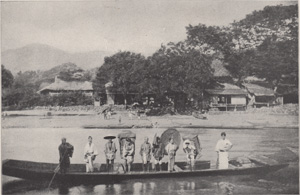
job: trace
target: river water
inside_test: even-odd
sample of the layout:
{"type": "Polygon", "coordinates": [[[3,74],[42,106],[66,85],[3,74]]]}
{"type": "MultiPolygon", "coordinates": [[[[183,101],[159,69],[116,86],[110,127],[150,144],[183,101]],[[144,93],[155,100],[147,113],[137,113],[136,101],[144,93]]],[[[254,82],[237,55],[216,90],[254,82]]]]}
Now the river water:
{"type": "MultiPolygon", "coordinates": [[[[297,194],[299,189],[298,172],[298,162],[293,161],[286,170],[274,175],[266,175],[265,177],[249,176],[215,177],[195,178],[136,180],[127,181],[122,183],[111,185],[91,185],[69,186],[61,186],[53,185],[51,189],[47,188],[48,182],[43,183],[28,181],[6,176],[2,176],[3,193],[6,194],[231,194],[229,193],[238,194],[297,194]]],[[[96,159],[96,163],[105,163],[103,148],[105,143],[103,136],[110,134],[117,135],[122,130],[112,129],[86,129],[78,127],[76,128],[30,128],[28,127],[12,128],[7,127],[2,130],[2,159],[12,159],[58,163],[58,148],[61,137],[66,137],[68,142],[72,144],[75,149],[71,163],[83,163],[83,149],[87,141],[88,136],[92,136],[94,143],[98,149],[99,155],[96,159]]],[[[228,129],[224,130],[220,129],[178,129],[181,134],[188,134],[199,135],[202,148],[202,160],[210,160],[213,167],[217,159],[214,150],[215,145],[220,136],[221,132],[226,131],[227,137],[234,145],[230,152],[230,158],[255,154],[271,155],[276,154],[279,159],[284,157],[284,150],[289,147],[298,150],[299,148],[299,134],[297,129],[252,129],[234,130],[228,129]]],[[[157,129],[130,129],[137,135],[136,146],[136,150],[138,150],[143,141],[144,136],[148,136],[151,144],[155,132],[159,135],[166,129],[157,129]]],[[[181,161],[185,161],[185,157],[181,144],[175,160],[181,161]]],[[[141,162],[141,158],[136,151],[135,162],[141,162]]],[[[121,162],[120,156],[118,152],[116,162],[121,162]]],[[[26,120],[30,120],[29,116],[26,120]]],[[[165,156],[164,161],[167,160],[165,156]]]]}

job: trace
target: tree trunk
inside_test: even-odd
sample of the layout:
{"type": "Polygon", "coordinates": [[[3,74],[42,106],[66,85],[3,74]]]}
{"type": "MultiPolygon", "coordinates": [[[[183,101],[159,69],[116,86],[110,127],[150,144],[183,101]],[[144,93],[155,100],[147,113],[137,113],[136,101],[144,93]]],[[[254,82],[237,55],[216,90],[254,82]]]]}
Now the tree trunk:
{"type": "Polygon", "coordinates": [[[123,93],[124,101],[125,108],[127,108],[127,93],[123,93]]]}
{"type": "Polygon", "coordinates": [[[278,86],[280,81],[279,80],[275,82],[273,92],[274,90],[275,96],[275,100],[277,98],[276,91],[277,93],[278,86]]]}

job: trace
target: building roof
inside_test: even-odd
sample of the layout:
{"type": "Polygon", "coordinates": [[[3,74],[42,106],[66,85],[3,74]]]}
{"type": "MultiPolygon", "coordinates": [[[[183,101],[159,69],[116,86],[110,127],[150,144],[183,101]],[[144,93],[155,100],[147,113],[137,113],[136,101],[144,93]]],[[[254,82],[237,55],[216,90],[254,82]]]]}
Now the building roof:
{"type": "Polygon", "coordinates": [[[275,93],[272,89],[264,87],[263,87],[259,85],[248,83],[244,83],[243,85],[249,92],[250,93],[255,95],[256,96],[274,96],[275,94],[275,93]]]}
{"type": "Polygon", "coordinates": [[[235,85],[234,85],[227,83],[221,83],[220,86],[213,89],[210,89],[204,90],[208,93],[214,95],[247,95],[248,93],[244,90],[235,85]]]}
{"type": "Polygon", "coordinates": [[[249,76],[245,78],[244,81],[251,82],[259,81],[262,82],[266,80],[266,79],[259,78],[255,76],[249,76]]]}
{"type": "Polygon", "coordinates": [[[38,93],[42,93],[40,92],[48,90],[53,91],[93,91],[92,82],[84,81],[86,82],[78,81],[64,81],[57,78],[56,78],[54,83],[51,84],[45,87],[38,91],[38,93]]]}
{"type": "Polygon", "coordinates": [[[214,70],[214,74],[212,74],[216,77],[226,77],[230,76],[230,74],[228,70],[224,67],[223,63],[219,60],[214,60],[211,65],[211,66],[214,70]]]}

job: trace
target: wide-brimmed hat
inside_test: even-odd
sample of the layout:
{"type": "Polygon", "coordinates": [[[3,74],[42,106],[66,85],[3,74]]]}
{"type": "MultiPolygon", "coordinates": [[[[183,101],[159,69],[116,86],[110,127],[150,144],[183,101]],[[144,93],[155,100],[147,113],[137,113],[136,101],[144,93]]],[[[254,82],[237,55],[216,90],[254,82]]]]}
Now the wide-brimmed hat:
{"type": "Polygon", "coordinates": [[[108,135],[103,137],[105,138],[103,139],[115,139],[117,137],[113,135],[108,135]]]}
{"type": "Polygon", "coordinates": [[[184,144],[191,144],[190,140],[186,140],[185,139],[184,144]]]}
{"type": "Polygon", "coordinates": [[[128,136],[125,140],[131,142],[131,140],[128,136]]]}

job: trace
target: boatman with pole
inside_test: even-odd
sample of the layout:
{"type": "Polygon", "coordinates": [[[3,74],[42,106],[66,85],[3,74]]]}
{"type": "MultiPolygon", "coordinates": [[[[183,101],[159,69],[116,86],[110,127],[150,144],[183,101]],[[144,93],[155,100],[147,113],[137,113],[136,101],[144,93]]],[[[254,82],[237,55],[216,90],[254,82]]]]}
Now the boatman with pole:
{"type": "Polygon", "coordinates": [[[228,161],[228,152],[233,146],[233,144],[227,139],[226,138],[226,134],[227,133],[223,132],[221,134],[222,139],[221,137],[220,141],[219,139],[216,145],[215,150],[217,153],[217,168],[220,169],[228,169],[229,164],[228,161]]]}
{"type": "Polygon", "coordinates": [[[70,144],[67,142],[65,137],[64,136],[61,140],[62,143],[60,144],[58,148],[60,157],[59,162],[60,172],[63,174],[65,174],[70,166],[70,157],[72,157],[74,149],[74,147],[70,144]]]}

